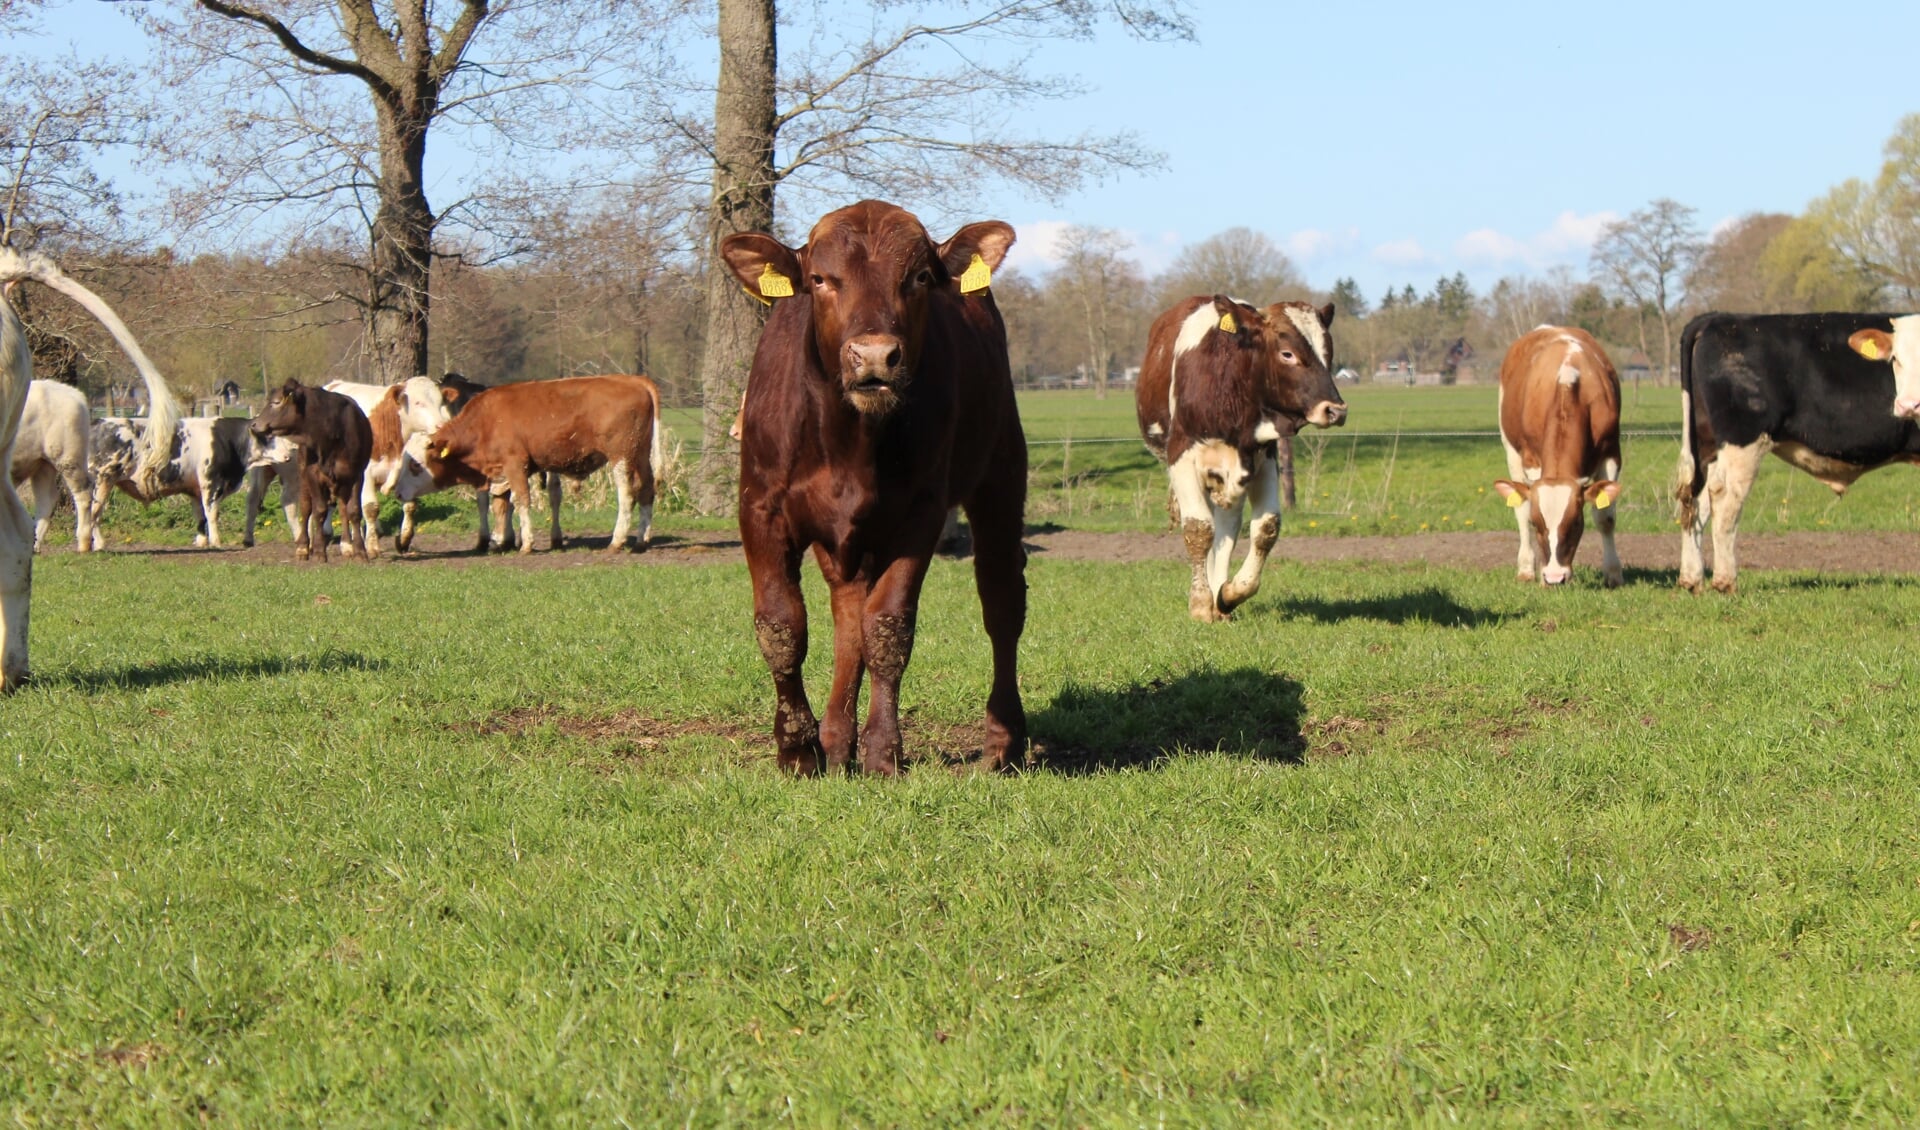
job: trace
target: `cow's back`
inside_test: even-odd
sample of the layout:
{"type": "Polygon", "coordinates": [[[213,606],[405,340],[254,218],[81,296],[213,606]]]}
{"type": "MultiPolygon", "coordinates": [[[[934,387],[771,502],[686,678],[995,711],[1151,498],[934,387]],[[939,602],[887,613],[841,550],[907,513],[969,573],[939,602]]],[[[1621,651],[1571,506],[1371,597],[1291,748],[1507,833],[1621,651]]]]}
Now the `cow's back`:
{"type": "Polygon", "coordinates": [[[508,463],[524,459],[544,469],[570,474],[588,473],[609,461],[601,453],[617,459],[623,453],[645,452],[651,439],[657,390],[650,378],[634,375],[610,375],[521,382],[491,387],[477,395],[439,432],[463,453],[463,461],[490,475],[497,475],[508,463]]]}
{"type": "Polygon", "coordinates": [[[1173,349],[1181,324],[1204,299],[1192,298],[1161,313],[1150,328],[1147,347],[1136,384],[1136,415],[1143,439],[1151,451],[1164,462],[1168,456],[1168,439],[1171,427],[1170,391],[1173,373],[1173,349]]]}
{"type": "Polygon", "coordinates": [[[1508,351],[1500,368],[1500,426],[1504,439],[1522,452],[1529,466],[1540,466],[1548,445],[1575,440],[1581,450],[1577,458],[1580,474],[1591,473],[1595,459],[1618,455],[1620,391],[1618,375],[1602,346],[1586,331],[1572,327],[1540,326],[1519,338],[1508,351]],[[1580,426],[1570,432],[1566,421],[1555,419],[1558,411],[1572,411],[1580,426]]]}
{"type": "Polygon", "coordinates": [[[1734,315],[1718,313],[1700,316],[1683,332],[1683,375],[1697,425],[1719,443],[1743,447],[1767,436],[1775,443],[1798,443],[1821,455],[1859,466],[1873,466],[1898,456],[1920,453],[1920,425],[1892,416],[1887,409],[1896,396],[1892,366],[1860,357],[1847,343],[1854,332],[1867,328],[1891,331],[1889,315],[1849,313],[1781,315],[1734,315]]]}

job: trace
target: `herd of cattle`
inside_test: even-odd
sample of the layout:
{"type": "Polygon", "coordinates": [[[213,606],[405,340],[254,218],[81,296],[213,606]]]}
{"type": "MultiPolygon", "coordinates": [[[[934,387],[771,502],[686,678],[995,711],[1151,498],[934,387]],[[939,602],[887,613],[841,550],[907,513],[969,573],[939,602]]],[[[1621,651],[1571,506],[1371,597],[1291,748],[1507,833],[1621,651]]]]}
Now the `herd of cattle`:
{"type": "MultiPolygon", "coordinates": [[[[1028,462],[991,277],[1016,238],[1004,222],[972,223],[938,245],[909,211],[866,200],[826,215],[797,249],[759,232],[727,237],[719,250],[747,293],[771,306],[733,429],[741,448],[738,520],[752,585],[755,633],[777,693],[774,730],[780,766],[801,775],[854,766],[893,773],[901,760],[897,689],[913,648],[919,590],[954,509],[964,510],[972,527],[975,577],[993,660],[982,762],[991,770],[1018,763],[1027,741],[1014,660],[1027,609],[1022,536],[1028,462]],[[835,668],[824,717],[815,716],[800,675],[809,644],[799,571],[810,550],[829,586],[835,668]],[[864,727],[855,716],[867,674],[873,678],[864,727]]],[[[16,315],[0,302],[0,451],[11,445],[13,480],[31,483],[40,519],[31,539],[19,500],[0,483],[0,584],[6,598],[5,684],[24,675],[28,552],[45,530],[57,479],[75,496],[80,549],[99,545],[98,517],[114,487],[141,498],[190,493],[206,544],[219,545],[216,503],[247,482],[247,545],[268,477],[278,475],[299,557],[326,553],[326,515],[339,512],[345,553],[378,554],[377,499],[391,492],[406,512],[396,547],[409,548],[416,499],[459,484],[476,488],[483,546],[505,544],[509,504],[519,513],[521,552],[531,550],[530,475],[546,471],[558,546],[558,474],[578,477],[611,465],[620,504],[611,548],[624,547],[636,503],[639,545],[648,544],[660,447],[658,389],[644,376],[581,377],[484,389],[455,375],[391,386],[285,384],[256,419],[160,420],[171,447],[123,419],[88,426],[85,400],[65,387],[33,381],[16,315]]],[[[1841,492],[1867,470],[1920,459],[1920,314],[1711,315],[1697,317],[1682,333],[1683,432],[1676,487],[1684,533],[1680,584],[1701,588],[1703,534],[1712,525],[1715,589],[1734,588],[1736,525],[1763,456],[1770,451],[1841,492]]],[[[1280,525],[1281,444],[1304,427],[1339,427],[1348,412],[1332,380],[1334,307],[1287,301],[1260,307],[1227,294],[1186,298],[1153,323],[1136,395],[1142,439],[1167,466],[1173,507],[1190,563],[1189,615],[1222,621],[1256,592],[1280,525]],[[1236,573],[1231,560],[1249,502],[1252,544],[1236,573]]],[[[1600,344],[1580,329],[1540,326],[1513,343],[1500,368],[1499,421],[1509,474],[1492,485],[1516,512],[1521,579],[1567,583],[1590,506],[1601,535],[1606,586],[1622,583],[1612,509],[1621,492],[1619,378],[1600,344]]],[[[84,301],[84,291],[43,260],[26,265],[0,254],[0,278],[35,277],[84,301]]],[[[119,328],[157,406],[171,404],[170,392],[119,328]]]]}

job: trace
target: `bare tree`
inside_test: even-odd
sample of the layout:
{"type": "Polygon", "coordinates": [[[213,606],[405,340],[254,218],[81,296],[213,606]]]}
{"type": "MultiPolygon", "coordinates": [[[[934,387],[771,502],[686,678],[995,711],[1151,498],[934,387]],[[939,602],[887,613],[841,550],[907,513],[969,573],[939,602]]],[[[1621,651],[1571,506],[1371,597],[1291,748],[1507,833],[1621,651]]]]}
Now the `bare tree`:
{"type": "Polygon", "coordinates": [[[358,277],[358,285],[311,297],[315,303],[346,301],[358,311],[372,373],[391,381],[427,371],[432,263],[448,225],[465,230],[456,254],[500,257],[521,250],[538,186],[574,175],[579,163],[553,156],[589,143],[594,126],[614,119],[606,101],[639,86],[650,16],[640,1],[590,7],[549,0],[500,5],[478,0],[436,5],[426,0],[342,0],[266,6],[230,0],[199,0],[198,4],[155,9],[141,18],[166,46],[165,72],[180,98],[169,153],[201,172],[189,190],[175,197],[185,220],[245,232],[263,220],[273,234],[360,232],[368,255],[343,265],[358,277]],[[436,211],[429,197],[427,150],[430,137],[457,138],[486,157],[470,194],[436,211]],[[536,177],[509,169],[541,169],[536,177]]]}
{"type": "Polygon", "coordinates": [[[683,114],[673,119],[680,133],[710,157],[713,171],[709,227],[708,335],[702,360],[703,451],[694,486],[695,505],[708,513],[731,508],[735,459],[727,433],[758,336],[759,317],[713,249],[727,233],[773,227],[776,189],[791,184],[804,205],[851,193],[868,193],[914,204],[935,222],[957,219],[949,200],[974,198],[981,180],[998,179],[1054,195],[1109,173],[1152,167],[1160,158],[1128,133],[1060,138],[1023,136],[1010,125],[1019,109],[1082,93],[1083,83],[1034,69],[1033,51],[1050,40],[1090,40],[1105,23],[1149,40],[1191,39],[1194,31],[1183,0],[989,0],[959,5],[961,14],[945,22],[922,21],[920,3],[874,5],[874,21],[849,38],[836,35],[849,24],[827,5],[816,3],[815,32],[783,61],[776,45],[777,0],[719,0],[720,74],[711,124],[683,114]]]}
{"type": "Polygon", "coordinates": [[[1086,340],[1086,367],[1099,399],[1106,398],[1109,372],[1113,361],[1118,324],[1131,297],[1143,291],[1137,268],[1124,254],[1132,242],[1115,229],[1086,225],[1071,225],[1061,233],[1055,246],[1059,259],[1053,279],[1069,293],[1080,314],[1086,340]]]}
{"type": "Polygon", "coordinates": [[[1225,293],[1260,306],[1279,301],[1307,298],[1311,293],[1295,264],[1277,244],[1264,234],[1245,227],[1234,227],[1185,247],[1155,283],[1162,305],[1169,305],[1189,296],[1225,293]]]}
{"type": "Polygon", "coordinates": [[[1651,355],[1645,340],[1644,312],[1650,311],[1657,317],[1661,331],[1662,357],[1661,384],[1671,378],[1674,341],[1673,320],[1683,299],[1685,282],[1703,246],[1695,218],[1695,209],[1663,197],[1627,217],[1604,227],[1592,250],[1592,270],[1597,282],[1618,296],[1628,299],[1641,311],[1641,349],[1651,355]]]}

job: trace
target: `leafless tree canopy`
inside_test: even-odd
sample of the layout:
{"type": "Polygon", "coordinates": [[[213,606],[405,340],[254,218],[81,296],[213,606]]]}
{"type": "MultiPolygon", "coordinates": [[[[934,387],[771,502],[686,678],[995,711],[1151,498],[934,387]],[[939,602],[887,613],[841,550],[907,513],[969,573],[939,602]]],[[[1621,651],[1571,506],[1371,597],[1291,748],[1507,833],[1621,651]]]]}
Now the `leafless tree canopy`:
{"type": "Polygon", "coordinates": [[[1305,297],[1309,293],[1304,279],[1286,253],[1265,234],[1237,226],[1189,245],[1180,252],[1162,279],[1161,301],[1164,306],[1191,295],[1226,293],[1259,305],[1305,297]]]}

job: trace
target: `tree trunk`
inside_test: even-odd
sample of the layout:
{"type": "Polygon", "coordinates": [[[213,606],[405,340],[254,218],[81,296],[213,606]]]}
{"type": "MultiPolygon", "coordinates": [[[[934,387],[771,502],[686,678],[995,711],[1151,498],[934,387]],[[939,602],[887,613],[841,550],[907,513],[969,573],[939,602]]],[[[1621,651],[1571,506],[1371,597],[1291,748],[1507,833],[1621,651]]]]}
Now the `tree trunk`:
{"type": "Polygon", "coordinates": [[[372,379],[377,383],[396,383],[428,372],[428,329],[432,240],[436,220],[426,195],[423,172],[430,109],[397,107],[377,104],[381,167],[378,185],[379,202],[372,230],[371,268],[364,322],[372,379]]]}
{"type": "Polygon", "coordinates": [[[746,294],[718,254],[719,242],[730,234],[772,229],[775,184],[773,164],[776,71],[775,0],[718,0],[720,63],[715,109],[715,160],[708,232],[706,331],[699,378],[703,408],[701,457],[694,474],[693,503],[702,514],[729,513],[734,507],[738,460],[729,434],[767,309],[746,294]]]}

